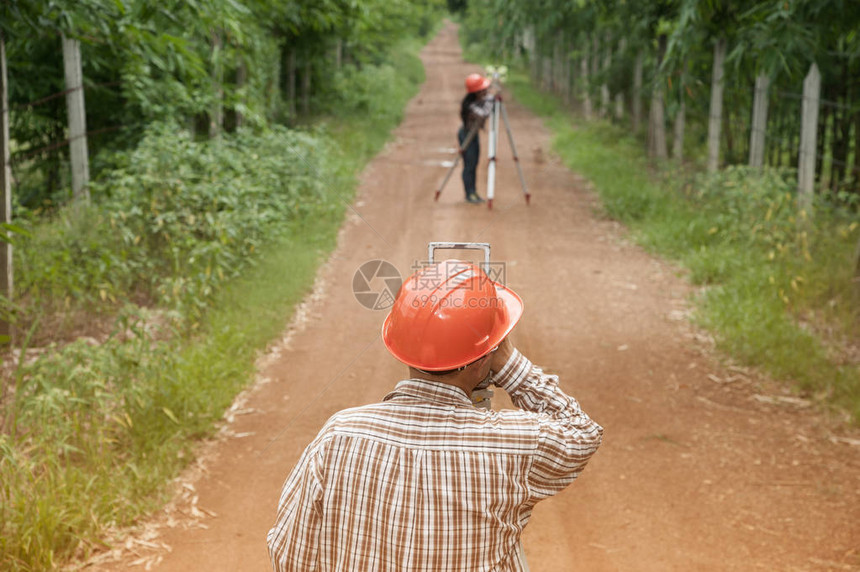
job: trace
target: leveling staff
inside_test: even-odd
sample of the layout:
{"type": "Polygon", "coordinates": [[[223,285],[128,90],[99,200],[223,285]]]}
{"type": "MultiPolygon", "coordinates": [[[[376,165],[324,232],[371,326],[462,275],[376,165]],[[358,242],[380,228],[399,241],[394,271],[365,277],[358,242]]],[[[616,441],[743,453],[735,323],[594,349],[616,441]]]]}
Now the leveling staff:
{"type": "Polygon", "coordinates": [[[305,451],[283,487],[276,521],[268,536],[269,551],[275,571],[304,572],[318,571],[393,572],[486,571],[520,572],[527,569],[520,547],[520,537],[536,503],[561,491],[576,478],[601,443],[603,429],[583,412],[576,400],[559,390],[557,377],[545,374],[515,349],[507,337],[522,314],[523,303],[516,293],[490,280],[477,266],[448,260],[422,270],[406,280],[383,327],[384,344],[397,359],[409,366],[410,378],[399,382],[381,403],[343,410],[332,417],[305,451]],[[487,381],[506,391],[519,410],[496,411],[474,407],[470,395],[487,381]]]}

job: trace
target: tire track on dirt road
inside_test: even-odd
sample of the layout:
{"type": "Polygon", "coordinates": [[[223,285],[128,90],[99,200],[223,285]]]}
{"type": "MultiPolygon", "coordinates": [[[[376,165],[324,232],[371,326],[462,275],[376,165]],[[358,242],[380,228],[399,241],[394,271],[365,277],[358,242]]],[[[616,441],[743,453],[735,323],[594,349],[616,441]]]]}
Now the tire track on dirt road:
{"type": "MultiPolygon", "coordinates": [[[[506,142],[501,145],[495,210],[464,204],[459,180],[454,176],[437,204],[432,199],[454,141],[463,78],[477,68],[462,61],[454,25],[448,24],[422,53],[428,80],[410,104],[394,141],[365,169],[354,207],[361,215],[349,214],[332,257],[320,271],[316,293],[303,311],[299,328],[261,363],[260,382],[242,397],[226,436],[209,447],[198,475],[186,478],[185,494],[127,541],[128,546],[93,562],[91,570],[128,570],[130,563],[160,571],[236,571],[269,569],[264,535],[274,520],[279,491],[289,470],[326,420],[334,411],[380,400],[406,372],[384,349],[378,334],[385,312],[367,310],[355,301],[351,289],[354,271],[369,259],[389,260],[405,275],[424,256],[430,240],[480,240],[492,243],[494,259],[506,262],[506,282],[525,299],[526,312],[512,339],[533,361],[560,375],[562,384],[606,430],[604,445],[576,483],[558,496],[539,504],[523,539],[532,571],[843,570],[858,569],[860,529],[860,462],[857,447],[829,439],[840,428],[812,410],[761,402],[752,397],[781,390],[751,372],[723,367],[712,357],[706,337],[689,326],[686,300],[691,292],[677,270],[627,242],[622,228],[593,214],[597,201],[582,178],[566,169],[549,152],[550,134],[539,119],[507,98],[509,115],[533,201],[526,208],[506,142]]],[[[498,397],[496,408],[510,403],[498,397]]]]}

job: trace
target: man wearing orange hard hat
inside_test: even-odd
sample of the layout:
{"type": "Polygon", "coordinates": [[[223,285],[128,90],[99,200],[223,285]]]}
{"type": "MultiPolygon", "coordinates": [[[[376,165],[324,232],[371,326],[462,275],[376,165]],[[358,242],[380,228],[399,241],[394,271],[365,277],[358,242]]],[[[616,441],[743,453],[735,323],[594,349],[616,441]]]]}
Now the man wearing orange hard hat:
{"type": "Polygon", "coordinates": [[[519,572],[528,570],[519,539],[536,503],[561,491],[577,477],[601,443],[603,430],[580,407],[576,400],[560,390],[557,376],[545,374],[515,349],[507,337],[523,313],[523,302],[515,292],[494,281],[472,263],[449,260],[424,268],[405,281],[382,328],[386,348],[409,368],[410,378],[402,381],[379,403],[345,410],[335,414],[305,451],[282,489],[277,520],[268,537],[270,555],[276,571],[378,571],[399,572],[478,571],[519,572]],[[491,384],[506,391],[518,410],[500,411],[476,407],[476,394],[491,384]]]}
{"type": "Polygon", "coordinates": [[[494,96],[487,93],[492,81],[479,74],[471,74],[465,79],[466,94],[461,102],[460,111],[461,125],[458,131],[457,135],[461,148],[472,132],[472,138],[461,152],[463,157],[463,167],[462,178],[467,202],[474,203],[482,203],[486,201],[477,194],[477,167],[480,155],[480,147],[478,131],[483,128],[486,121],[492,112],[494,96]]]}

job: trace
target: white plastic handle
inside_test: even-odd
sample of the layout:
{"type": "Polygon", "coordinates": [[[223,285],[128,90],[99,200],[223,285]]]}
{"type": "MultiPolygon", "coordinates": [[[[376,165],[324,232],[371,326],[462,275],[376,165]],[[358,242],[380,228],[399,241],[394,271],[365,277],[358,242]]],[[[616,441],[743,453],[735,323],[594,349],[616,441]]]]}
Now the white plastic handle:
{"type": "Polygon", "coordinates": [[[430,264],[434,264],[434,252],[438,249],[452,249],[475,250],[482,250],[484,253],[484,261],[482,264],[483,271],[489,275],[490,271],[490,243],[468,242],[430,242],[428,245],[428,260],[430,264]]]}

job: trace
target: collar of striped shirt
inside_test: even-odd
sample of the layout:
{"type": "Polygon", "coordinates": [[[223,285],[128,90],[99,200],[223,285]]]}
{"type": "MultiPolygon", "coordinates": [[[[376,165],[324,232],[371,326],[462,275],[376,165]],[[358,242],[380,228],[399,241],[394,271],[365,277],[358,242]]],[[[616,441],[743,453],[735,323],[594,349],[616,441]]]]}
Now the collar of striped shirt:
{"type": "Polygon", "coordinates": [[[400,381],[392,392],[385,396],[384,401],[400,399],[416,399],[420,401],[448,405],[473,407],[471,400],[461,388],[441,382],[415,378],[400,381]]]}

